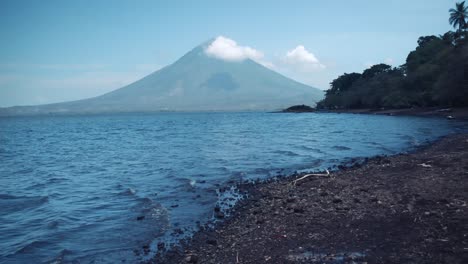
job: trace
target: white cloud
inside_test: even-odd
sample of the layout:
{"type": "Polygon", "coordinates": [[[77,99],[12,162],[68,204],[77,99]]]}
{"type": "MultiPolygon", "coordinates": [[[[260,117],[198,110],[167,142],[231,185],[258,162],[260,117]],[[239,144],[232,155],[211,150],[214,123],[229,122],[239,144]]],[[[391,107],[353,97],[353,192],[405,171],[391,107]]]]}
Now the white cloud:
{"type": "Polygon", "coordinates": [[[303,45],[298,45],[297,47],[287,52],[284,58],[284,62],[288,64],[292,65],[303,71],[313,71],[318,70],[326,68],[316,57],[313,53],[309,52],[303,45]]]}
{"type": "Polygon", "coordinates": [[[205,53],[210,56],[220,59],[228,61],[242,61],[246,59],[251,59],[258,62],[264,57],[263,53],[248,46],[241,46],[237,44],[234,40],[227,38],[223,36],[219,36],[205,49],[205,53]]]}

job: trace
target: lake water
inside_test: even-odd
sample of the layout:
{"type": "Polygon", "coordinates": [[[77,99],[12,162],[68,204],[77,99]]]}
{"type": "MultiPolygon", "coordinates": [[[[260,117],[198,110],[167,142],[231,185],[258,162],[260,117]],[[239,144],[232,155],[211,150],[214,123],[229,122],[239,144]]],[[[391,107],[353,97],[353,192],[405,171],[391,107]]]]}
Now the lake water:
{"type": "Polygon", "coordinates": [[[205,223],[213,217],[213,209],[220,196],[231,194],[217,192],[221,188],[242,180],[265,178],[300,170],[320,170],[353,158],[407,151],[445,135],[466,129],[462,123],[441,119],[340,114],[219,113],[156,113],[81,116],[0,118],[0,263],[100,263],[133,262],[147,258],[142,250],[143,245],[154,247],[157,242],[172,242],[196,229],[198,222],[205,223]]]}

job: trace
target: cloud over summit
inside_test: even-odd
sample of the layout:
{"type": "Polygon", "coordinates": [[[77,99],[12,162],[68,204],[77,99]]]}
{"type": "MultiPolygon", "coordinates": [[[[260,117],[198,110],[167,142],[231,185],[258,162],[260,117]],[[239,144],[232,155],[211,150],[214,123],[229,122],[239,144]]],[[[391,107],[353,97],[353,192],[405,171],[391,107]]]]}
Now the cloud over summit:
{"type": "Polygon", "coordinates": [[[299,45],[292,49],[287,51],[281,55],[276,55],[276,59],[271,60],[266,58],[263,52],[248,46],[239,45],[235,40],[222,36],[217,36],[204,50],[205,54],[211,57],[230,62],[238,62],[250,59],[268,68],[285,74],[293,72],[299,72],[306,73],[315,72],[326,68],[326,66],[320,62],[314,54],[306,49],[303,45],[299,45]]]}
{"type": "Polygon", "coordinates": [[[264,57],[263,53],[248,46],[241,46],[237,44],[234,40],[227,38],[223,36],[219,36],[205,49],[205,53],[210,56],[220,59],[228,61],[242,61],[246,59],[251,59],[256,61],[260,61],[264,57]]]}

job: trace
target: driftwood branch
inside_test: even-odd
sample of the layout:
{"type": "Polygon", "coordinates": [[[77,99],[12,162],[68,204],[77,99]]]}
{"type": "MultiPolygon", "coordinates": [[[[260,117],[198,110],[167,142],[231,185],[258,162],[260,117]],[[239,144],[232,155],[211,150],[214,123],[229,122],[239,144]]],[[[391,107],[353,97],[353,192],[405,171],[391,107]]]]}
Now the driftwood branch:
{"type": "Polygon", "coordinates": [[[307,174],[293,181],[293,185],[296,185],[297,182],[305,179],[312,176],[319,177],[328,177],[330,176],[330,172],[327,170],[326,169],[326,174],[307,174]]]}
{"type": "Polygon", "coordinates": [[[416,164],[425,168],[430,168],[433,166],[425,163],[420,163],[422,164],[416,164]]]}

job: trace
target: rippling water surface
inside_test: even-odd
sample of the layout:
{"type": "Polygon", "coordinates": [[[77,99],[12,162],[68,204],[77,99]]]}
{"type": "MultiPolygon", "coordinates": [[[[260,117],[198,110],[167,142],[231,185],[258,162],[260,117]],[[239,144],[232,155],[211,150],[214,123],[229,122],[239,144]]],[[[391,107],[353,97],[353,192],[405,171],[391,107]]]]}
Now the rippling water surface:
{"type": "Polygon", "coordinates": [[[218,189],[241,180],[271,177],[299,170],[314,170],[323,169],[351,158],[394,153],[408,150],[444,135],[464,129],[462,124],[441,119],[335,114],[214,113],[161,113],[81,116],[0,118],[0,263],[39,263],[43,262],[112,263],[123,261],[133,262],[146,258],[141,248],[146,245],[154,246],[159,241],[171,241],[188,234],[197,226],[197,221],[204,223],[212,217],[213,209],[220,195],[218,189]]]}

